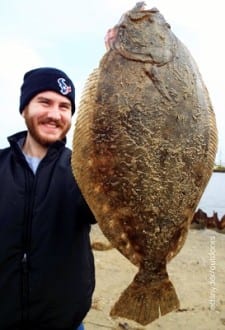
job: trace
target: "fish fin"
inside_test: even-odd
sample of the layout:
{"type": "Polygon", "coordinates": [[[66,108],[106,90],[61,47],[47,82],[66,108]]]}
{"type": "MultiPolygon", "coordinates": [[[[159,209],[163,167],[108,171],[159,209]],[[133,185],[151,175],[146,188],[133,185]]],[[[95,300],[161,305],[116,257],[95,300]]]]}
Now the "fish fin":
{"type": "Polygon", "coordinates": [[[140,285],[140,283],[132,282],[128,287],[121,295],[119,299],[115,304],[112,309],[110,313],[111,317],[122,317],[133,320],[143,325],[146,325],[152,322],[160,316],[178,309],[180,305],[179,300],[176,293],[172,283],[167,279],[158,282],[154,282],[147,284],[140,285]]]}

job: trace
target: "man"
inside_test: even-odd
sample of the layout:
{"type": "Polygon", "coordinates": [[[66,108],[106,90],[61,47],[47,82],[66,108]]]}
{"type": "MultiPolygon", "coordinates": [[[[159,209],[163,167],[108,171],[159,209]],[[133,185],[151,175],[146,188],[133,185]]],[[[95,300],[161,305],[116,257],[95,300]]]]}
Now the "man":
{"type": "Polygon", "coordinates": [[[93,255],[91,250],[89,236],[90,224],[95,222],[94,217],[81,194],[72,174],[70,162],[71,152],[65,145],[66,141],[66,135],[71,125],[71,118],[75,111],[75,91],[73,83],[64,72],[54,68],[38,68],[25,73],[21,92],[19,109],[26,123],[27,131],[18,133],[8,138],[10,146],[0,152],[0,181],[1,185],[0,204],[0,330],[37,330],[41,329],[54,330],[74,330],[78,328],[90,308],[95,283],[93,255]]]}

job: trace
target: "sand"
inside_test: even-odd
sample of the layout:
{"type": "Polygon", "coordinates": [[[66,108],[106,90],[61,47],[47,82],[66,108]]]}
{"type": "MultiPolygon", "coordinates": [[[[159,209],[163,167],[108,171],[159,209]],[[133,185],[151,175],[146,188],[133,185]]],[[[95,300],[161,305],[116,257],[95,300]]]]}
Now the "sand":
{"type": "MultiPolygon", "coordinates": [[[[86,330],[93,330],[110,329],[119,330],[123,329],[128,330],[139,330],[143,329],[156,330],[162,329],[169,330],[220,330],[225,329],[225,235],[208,229],[200,230],[194,229],[190,229],[186,242],[179,254],[168,264],[168,270],[169,276],[174,285],[180,301],[180,309],[162,316],[145,327],[133,321],[121,318],[112,319],[109,315],[111,308],[117,300],[120,294],[128,285],[132,280],[138,269],[133,265],[115,249],[103,251],[98,251],[94,250],[96,270],[96,288],[94,294],[92,307],[85,319],[84,323],[86,330]]],[[[93,242],[103,242],[108,243],[102,234],[97,225],[94,225],[92,230],[91,237],[93,242]]]]}

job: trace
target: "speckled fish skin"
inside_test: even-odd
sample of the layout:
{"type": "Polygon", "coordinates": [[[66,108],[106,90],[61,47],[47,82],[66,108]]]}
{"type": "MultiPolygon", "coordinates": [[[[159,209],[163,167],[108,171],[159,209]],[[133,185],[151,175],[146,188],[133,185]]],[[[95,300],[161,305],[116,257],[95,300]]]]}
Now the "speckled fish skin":
{"type": "Polygon", "coordinates": [[[111,311],[111,316],[121,316],[145,325],[162,315],[177,309],[179,305],[179,300],[166,272],[166,263],[179,252],[184,243],[192,217],[212,173],[217,147],[217,132],[214,114],[208,93],[197,66],[188,50],[174,34],[169,25],[157,9],[145,10],[137,6],[124,15],[116,27],[117,33],[116,40],[103,57],[98,67],[91,75],[86,84],[80,103],[74,132],[72,160],[73,172],[82,192],[95,215],[101,229],[113,246],[138,267],[138,272],[130,286],[123,292],[111,311]]]}

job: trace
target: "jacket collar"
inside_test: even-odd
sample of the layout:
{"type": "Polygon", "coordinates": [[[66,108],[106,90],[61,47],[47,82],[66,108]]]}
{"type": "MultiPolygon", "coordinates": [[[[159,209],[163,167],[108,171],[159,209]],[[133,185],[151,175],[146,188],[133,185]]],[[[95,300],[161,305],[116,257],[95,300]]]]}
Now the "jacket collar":
{"type": "MultiPolygon", "coordinates": [[[[25,139],[27,135],[27,131],[22,131],[17,133],[16,133],[12,135],[7,138],[10,144],[11,145],[15,143],[17,143],[17,145],[19,141],[23,139],[25,140],[25,139]]],[[[64,140],[60,140],[53,143],[48,147],[50,148],[58,148],[62,146],[65,146],[66,142],[66,138],[62,139],[64,140]]]]}

